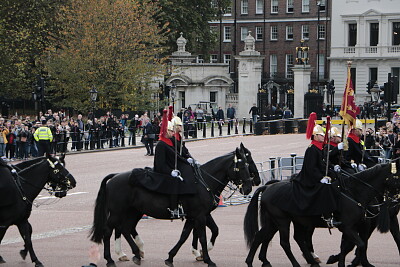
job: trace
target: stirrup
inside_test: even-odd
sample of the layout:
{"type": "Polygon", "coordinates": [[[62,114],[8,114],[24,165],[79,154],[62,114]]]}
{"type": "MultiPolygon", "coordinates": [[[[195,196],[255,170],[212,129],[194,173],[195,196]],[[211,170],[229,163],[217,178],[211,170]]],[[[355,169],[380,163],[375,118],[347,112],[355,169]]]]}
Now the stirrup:
{"type": "Polygon", "coordinates": [[[336,228],[343,223],[336,221],[335,221],[333,217],[330,218],[326,219],[324,219],[328,227],[328,228],[332,229],[330,228],[336,228]]]}

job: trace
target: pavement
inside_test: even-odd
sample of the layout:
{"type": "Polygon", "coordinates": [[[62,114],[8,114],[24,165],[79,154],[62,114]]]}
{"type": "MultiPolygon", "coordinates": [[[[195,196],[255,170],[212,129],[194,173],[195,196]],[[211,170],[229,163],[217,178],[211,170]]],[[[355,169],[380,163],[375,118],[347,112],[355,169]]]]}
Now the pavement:
{"type": "MultiPolygon", "coordinates": [[[[43,192],[36,200],[39,207],[34,207],[30,219],[33,229],[33,246],[38,257],[45,266],[78,267],[89,263],[88,253],[91,243],[87,237],[92,223],[94,202],[102,179],[108,174],[153,165],[153,157],[145,157],[145,148],[139,147],[135,149],[105,150],[94,153],[71,153],[66,156],[67,168],[77,180],[77,187],[69,192],[68,196],[62,199],[49,199],[47,193],[43,192]]],[[[302,156],[309,143],[302,134],[290,134],[286,135],[252,136],[239,136],[202,140],[187,143],[187,147],[195,158],[202,163],[234,150],[242,142],[252,153],[253,159],[257,162],[265,161],[274,156],[288,157],[292,152],[302,156]]],[[[219,267],[246,266],[244,262],[248,251],[245,245],[243,233],[243,219],[248,204],[243,204],[216,209],[212,214],[221,231],[215,246],[210,253],[211,258],[219,267]]],[[[137,229],[145,243],[145,257],[142,262],[142,266],[163,266],[168,252],[179,238],[184,222],[152,219],[144,219],[139,222],[137,229]]],[[[400,261],[399,252],[390,234],[382,234],[374,232],[370,240],[368,254],[371,263],[377,266],[390,267],[399,266],[400,261]]],[[[2,266],[22,267],[33,266],[29,259],[23,261],[19,255],[19,251],[24,246],[15,225],[7,231],[0,247],[0,255],[8,262],[2,266]]],[[[330,254],[336,254],[339,250],[341,233],[334,229],[331,236],[327,229],[317,229],[313,239],[316,252],[325,263],[330,254]]],[[[268,249],[268,257],[274,267],[290,266],[290,263],[279,243],[279,237],[275,236],[268,249]]],[[[175,267],[206,266],[203,262],[196,262],[190,251],[190,238],[179,251],[174,261],[175,267]]],[[[294,255],[302,266],[308,266],[302,257],[297,245],[291,240],[294,255]]],[[[129,262],[117,262],[117,266],[137,266],[130,260],[129,262]]],[[[123,248],[129,257],[132,257],[127,243],[123,240],[123,248]]],[[[106,266],[106,261],[101,259],[97,266],[106,266]]],[[[255,258],[254,266],[261,266],[260,262],[255,258]]],[[[350,263],[352,256],[348,255],[346,263],[350,263]]],[[[115,261],[117,256],[112,253],[115,261]]]]}

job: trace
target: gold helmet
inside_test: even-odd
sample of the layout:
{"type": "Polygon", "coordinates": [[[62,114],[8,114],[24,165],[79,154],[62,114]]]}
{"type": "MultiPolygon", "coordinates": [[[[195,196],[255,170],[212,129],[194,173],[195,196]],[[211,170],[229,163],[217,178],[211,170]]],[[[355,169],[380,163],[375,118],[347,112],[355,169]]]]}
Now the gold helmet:
{"type": "Polygon", "coordinates": [[[342,137],[341,134],[340,130],[336,127],[332,127],[330,130],[330,136],[333,137],[340,137],[340,138],[342,137]]]}
{"type": "Polygon", "coordinates": [[[320,125],[315,125],[313,129],[313,135],[315,135],[319,134],[320,135],[325,136],[325,133],[323,129],[320,125]]]}
{"type": "Polygon", "coordinates": [[[183,125],[182,122],[181,118],[177,116],[174,116],[171,121],[174,127],[175,126],[181,126],[183,125]]]}
{"type": "Polygon", "coordinates": [[[168,124],[167,129],[173,131],[174,131],[174,126],[172,122],[170,121],[168,121],[168,124]]]}
{"type": "Polygon", "coordinates": [[[358,129],[362,130],[362,127],[363,125],[361,120],[357,119],[355,125],[356,126],[353,128],[358,129]]]}

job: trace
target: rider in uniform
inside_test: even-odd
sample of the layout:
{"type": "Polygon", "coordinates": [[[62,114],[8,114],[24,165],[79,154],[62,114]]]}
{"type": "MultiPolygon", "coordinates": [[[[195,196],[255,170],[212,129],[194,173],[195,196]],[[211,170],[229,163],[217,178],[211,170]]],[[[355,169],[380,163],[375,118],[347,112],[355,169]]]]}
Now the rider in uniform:
{"type": "Polygon", "coordinates": [[[366,151],[363,152],[365,149],[364,143],[362,139],[362,122],[356,119],[355,128],[351,129],[347,139],[348,141],[348,150],[346,154],[346,160],[352,163],[352,167],[357,167],[353,164],[358,164],[358,171],[362,171],[373,166],[377,164],[377,159],[371,157],[369,153],[366,151]]]}
{"type": "MultiPolygon", "coordinates": [[[[333,169],[335,173],[339,173],[342,169],[346,170],[348,172],[352,173],[354,172],[351,166],[350,162],[346,161],[343,154],[344,145],[342,141],[342,136],[340,130],[336,127],[332,127],[329,132],[330,136],[330,143],[325,145],[326,150],[327,150],[329,146],[329,161],[330,169],[333,169]]],[[[325,155],[324,158],[328,158],[325,155]]]]}

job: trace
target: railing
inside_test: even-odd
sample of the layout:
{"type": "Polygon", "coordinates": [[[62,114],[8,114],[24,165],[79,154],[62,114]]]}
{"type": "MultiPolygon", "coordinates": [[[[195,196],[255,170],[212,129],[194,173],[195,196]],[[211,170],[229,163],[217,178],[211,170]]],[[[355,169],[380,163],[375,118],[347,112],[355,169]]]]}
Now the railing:
{"type": "Polygon", "coordinates": [[[346,55],[352,54],[352,56],[363,57],[371,58],[372,57],[378,57],[376,56],[383,57],[389,57],[398,56],[400,53],[400,46],[358,46],[356,47],[335,47],[331,48],[331,56],[335,58],[338,57],[346,55]]]}

